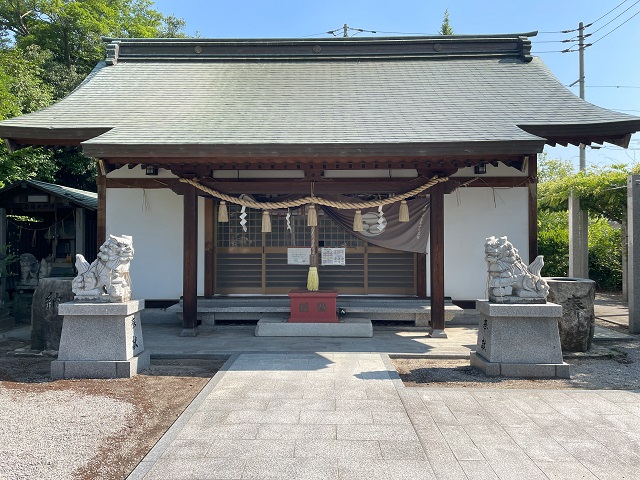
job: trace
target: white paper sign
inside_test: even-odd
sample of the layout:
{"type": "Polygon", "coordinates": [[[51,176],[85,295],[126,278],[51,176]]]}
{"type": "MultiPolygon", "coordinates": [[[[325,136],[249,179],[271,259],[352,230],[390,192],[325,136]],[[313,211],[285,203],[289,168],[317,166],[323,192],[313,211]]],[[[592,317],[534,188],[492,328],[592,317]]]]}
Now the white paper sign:
{"type": "Polygon", "coordinates": [[[345,248],[321,248],[321,261],[323,266],[329,266],[336,265],[345,266],[345,248]]]}
{"type": "Polygon", "coordinates": [[[311,248],[287,248],[287,264],[292,265],[310,265],[310,260],[311,248]]]}

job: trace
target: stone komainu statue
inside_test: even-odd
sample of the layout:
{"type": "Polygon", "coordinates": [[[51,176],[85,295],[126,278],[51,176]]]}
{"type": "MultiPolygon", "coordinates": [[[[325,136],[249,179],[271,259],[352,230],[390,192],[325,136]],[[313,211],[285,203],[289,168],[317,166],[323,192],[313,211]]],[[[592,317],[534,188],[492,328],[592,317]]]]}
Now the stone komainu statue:
{"type": "Polygon", "coordinates": [[[76,255],[76,266],[78,273],[72,283],[72,290],[75,295],[75,299],[81,301],[126,302],[131,299],[131,283],[129,273],[129,268],[134,252],[131,236],[124,235],[120,237],[110,235],[100,248],[96,259],[90,265],[81,254],[76,255]]]}
{"type": "Polygon", "coordinates": [[[493,236],[486,239],[485,246],[485,259],[488,265],[488,280],[489,300],[498,303],[525,303],[533,301],[545,302],[549,291],[549,287],[546,281],[540,276],[543,265],[543,256],[539,255],[529,266],[523,263],[516,248],[509,242],[506,236],[498,238],[493,236]]]}
{"type": "Polygon", "coordinates": [[[40,264],[34,255],[30,253],[25,253],[20,255],[19,259],[20,267],[20,274],[21,272],[20,283],[22,285],[37,285],[38,281],[40,264]]]}

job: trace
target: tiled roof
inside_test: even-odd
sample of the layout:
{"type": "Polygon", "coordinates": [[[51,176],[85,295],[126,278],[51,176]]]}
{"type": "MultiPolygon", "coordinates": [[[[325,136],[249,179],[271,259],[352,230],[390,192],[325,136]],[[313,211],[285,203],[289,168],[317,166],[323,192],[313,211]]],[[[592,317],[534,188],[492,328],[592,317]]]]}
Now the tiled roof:
{"type": "Polygon", "coordinates": [[[25,180],[27,184],[56,196],[64,198],[75,204],[91,210],[97,210],[98,204],[97,193],[77,189],[69,187],[33,180],[25,180]]]}
{"type": "Polygon", "coordinates": [[[0,123],[0,136],[7,138],[49,138],[54,135],[82,139],[85,153],[95,156],[120,156],[136,151],[142,156],[198,156],[259,152],[277,155],[323,148],[355,151],[376,146],[409,150],[418,155],[433,152],[452,154],[473,153],[474,149],[508,143],[523,152],[540,152],[544,144],[559,141],[609,141],[640,130],[640,118],[596,107],[578,98],[558,81],[538,57],[529,57],[520,35],[495,41],[510,44],[504,51],[470,51],[468,45],[488,40],[484,37],[462,37],[468,50],[461,50],[453,40],[437,55],[436,41],[444,42],[443,37],[413,39],[411,54],[402,55],[403,44],[390,46],[382,40],[349,44],[348,54],[340,55],[340,41],[325,41],[326,57],[308,55],[312,42],[273,40],[255,55],[240,48],[229,50],[234,41],[221,42],[225,49],[211,47],[210,55],[200,58],[192,52],[201,42],[208,49],[207,41],[169,42],[114,41],[108,65],[103,62],[73,94],[44,110],[0,123]],[[308,47],[303,56],[291,53],[293,48],[308,47]],[[391,54],[382,50],[393,47],[391,54]]]}

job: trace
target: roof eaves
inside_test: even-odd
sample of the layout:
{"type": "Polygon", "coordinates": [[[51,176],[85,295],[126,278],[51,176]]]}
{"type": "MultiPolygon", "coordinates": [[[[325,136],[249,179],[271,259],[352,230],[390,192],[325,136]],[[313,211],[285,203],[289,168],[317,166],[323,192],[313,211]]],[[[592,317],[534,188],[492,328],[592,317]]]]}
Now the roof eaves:
{"type": "Polygon", "coordinates": [[[150,145],[146,144],[131,144],[96,142],[90,141],[83,143],[84,154],[97,158],[109,159],[126,158],[201,158],[216,157],[243,158],[253,156],[283,158],[321,156],[344,157],[355,157],[398,156],[406,155],[417,156],[430,156],[455,155],[466,156],[479,155],[526,154],[542,152],[546,139],[532,137],[525,139],[518,139],[483,141],[419,142],[409,143],[329,144],[165,144],[150,145]]]}

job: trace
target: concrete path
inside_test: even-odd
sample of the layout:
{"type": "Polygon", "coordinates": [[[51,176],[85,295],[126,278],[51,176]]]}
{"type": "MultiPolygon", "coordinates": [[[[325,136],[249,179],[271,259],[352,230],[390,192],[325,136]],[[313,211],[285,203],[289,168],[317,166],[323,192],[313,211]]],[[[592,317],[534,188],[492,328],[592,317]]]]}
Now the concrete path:
{"type": "Polygon", "coordinates": [[[596,294],[596,297],[594,303],[594,311],[596,318],[620,325],[625,326],[629,326],[629,313],[628,304],[622,301],[622,295],[618,292],[601,292],[596,294]]]}
{"type": "Polygon", "coordinates": [[[271,353],[247,354],[233,356],[128,478],[133,479],[343,479],[528,479],[636,479],[640,470],[640,392],[564,390],[482,390],[404,388],[385,353],[271,353]]]}

